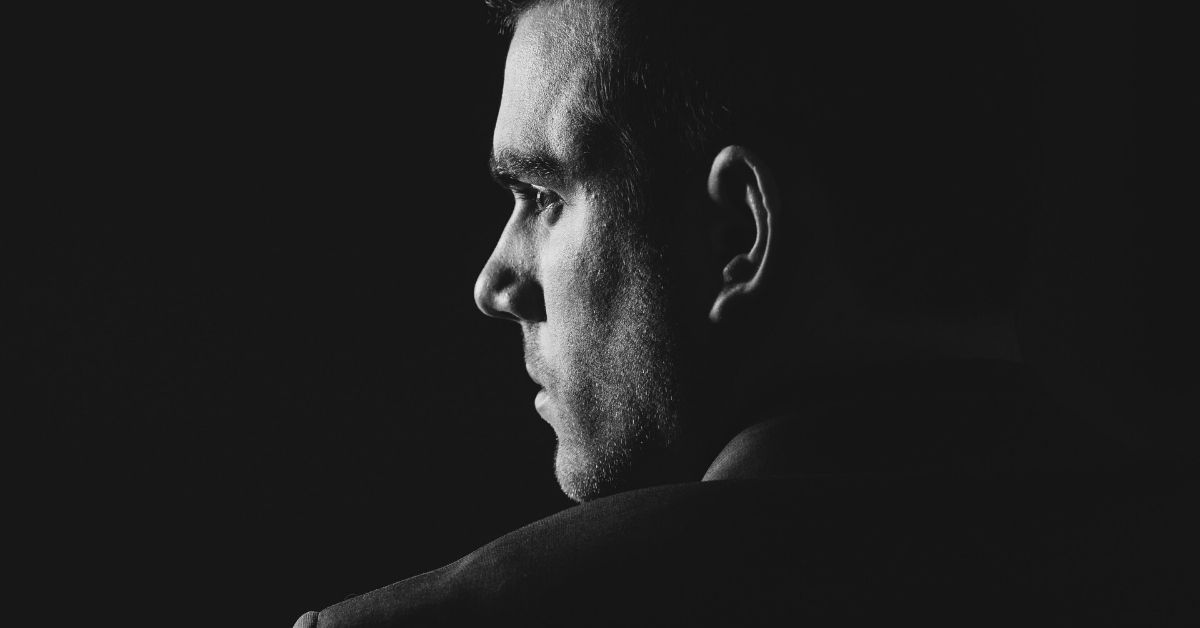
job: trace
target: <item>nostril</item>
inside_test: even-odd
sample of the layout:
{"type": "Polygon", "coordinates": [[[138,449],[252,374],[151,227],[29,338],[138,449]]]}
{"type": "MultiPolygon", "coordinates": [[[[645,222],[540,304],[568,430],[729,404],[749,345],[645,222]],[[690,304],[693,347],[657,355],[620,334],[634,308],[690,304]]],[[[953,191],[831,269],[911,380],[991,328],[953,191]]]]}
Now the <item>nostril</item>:
{"type": "Polygon", "coordinates": [[[505,296],[507,300],[505,311],[512,314],[517,321],[534,322],[544,322],[546,318],[544,297],[540,283],[531,278],[527,278],[511,285],[505,296]]]}
{"type": "Polygon", "coordinates": [[[493,311],[490,315],[494,317],[514,321],[520,321],[520,318],[513,306],[511,294],[509,291],[503,291],[497,297],[495,301],[495,307],[493,311]]]}

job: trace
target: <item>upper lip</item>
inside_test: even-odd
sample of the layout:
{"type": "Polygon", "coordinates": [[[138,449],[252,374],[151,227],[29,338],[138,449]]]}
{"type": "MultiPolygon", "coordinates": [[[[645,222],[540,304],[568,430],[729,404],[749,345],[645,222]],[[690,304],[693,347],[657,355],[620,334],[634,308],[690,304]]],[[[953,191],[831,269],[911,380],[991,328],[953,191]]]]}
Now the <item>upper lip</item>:
{"type": "Polygon", "coordinates": [[[543,387],[543,385],[539,378],[536,376],[530,363],[526,361],[525,366],[527,373],[532,380],[541,387],[543,387]]]}

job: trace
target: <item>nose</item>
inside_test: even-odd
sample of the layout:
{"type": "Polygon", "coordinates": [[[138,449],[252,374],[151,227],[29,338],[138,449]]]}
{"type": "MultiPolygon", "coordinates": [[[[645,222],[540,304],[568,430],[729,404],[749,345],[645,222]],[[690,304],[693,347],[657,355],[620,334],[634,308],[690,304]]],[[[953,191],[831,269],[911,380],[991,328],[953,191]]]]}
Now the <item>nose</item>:
{"type": "Polygon", "coordinates": [[[479,310],[488,316],[520,322],[540,322],[545,320],[545,313],[542,289],[535,275],[530,255],[519,246],[521,238],[508,227],[478,277],[474,287],[474,299],[479,310]]]}

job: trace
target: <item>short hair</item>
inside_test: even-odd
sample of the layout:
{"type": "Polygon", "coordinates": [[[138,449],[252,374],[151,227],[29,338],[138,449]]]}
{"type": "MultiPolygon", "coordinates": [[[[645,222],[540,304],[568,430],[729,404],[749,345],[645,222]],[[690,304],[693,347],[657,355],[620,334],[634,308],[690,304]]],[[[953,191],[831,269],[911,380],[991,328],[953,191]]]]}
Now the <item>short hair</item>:
{"type": "Polygon", "coordinates": [[[877,310],[912,309],[955,319],[1010,308],[1021,273],[1037,153],[1035,45],[1016,11],[963,3],[811,3],[803,5],[765,1],[488,0],[503,27],[510,28],[534,5],[558,2],[602,8],[586,43],[598,51],[586,93],[589,100],[589,152],[622,166],[610,175],[633,186],[627,191],[648,200],[679,179],[702,181],[715,154],[725,144],[750,147],[772,164],[787,196],[788,168],[802,168],[828,203],[841,265],[877,310]]]}

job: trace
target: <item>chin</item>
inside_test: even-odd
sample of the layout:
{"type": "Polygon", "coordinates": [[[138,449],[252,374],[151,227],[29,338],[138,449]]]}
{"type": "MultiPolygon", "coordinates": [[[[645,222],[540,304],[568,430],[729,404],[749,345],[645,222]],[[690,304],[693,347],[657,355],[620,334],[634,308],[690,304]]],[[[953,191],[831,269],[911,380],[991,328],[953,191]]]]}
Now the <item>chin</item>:
{"type": "Polygon", "coordinates": [[[565,441],[560,436],[555,455],[555,475],[561,489],[567,497],[578,503],[593,499],[598,496],[594,470],[595,462],[589,458],[578,444],[570,441],[565,441]]]}
{"type": "Polygon", "coordinates": [[[619,491],[621,482],[625,475],[628,459],[627,452],[619,449],[612,453],[606,454],[602,448],[590,446],[577,441],[560,439],[555,456],[555,475],[561,489],[568,498],[580,503],[608,495],[619,491]]]}
{"type": "MultiPolygon", "coordinates": [[[[633,388],[603,399],[596,403],[556,408],[551,425],[556,433],[555,476],[563,493],[573,501],[583,502],[639,487],[653,480],[648,474],[675,440],[677,423],[669,408],[638,398],[637,389],[633,388]]],[[[672,397],[663,393],[653,397],[660,399],[672,397]]],[[[656,391],[661,387],[644,387],[656,391]]]]}
{"type": "Polygon", "coordinates": [[[568,498],[580,503],[639,487],[639,475],[634,468],[663,454],[660,448],[647,441],[631,438],[629,433],[611,440],[587,441],[560,438],[555,455],[555,474],[561,489],[568,498]]]}

